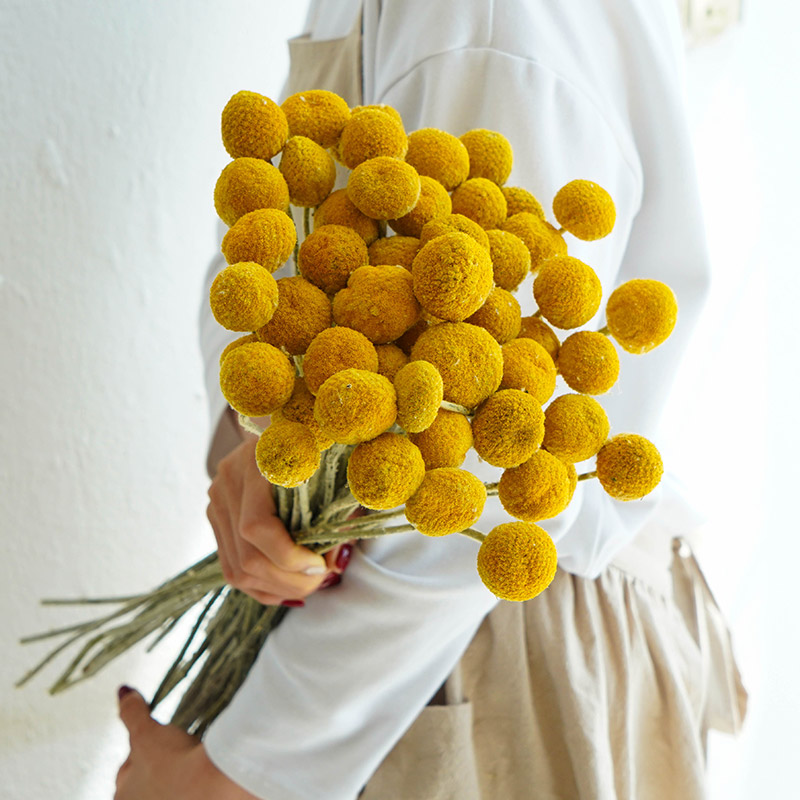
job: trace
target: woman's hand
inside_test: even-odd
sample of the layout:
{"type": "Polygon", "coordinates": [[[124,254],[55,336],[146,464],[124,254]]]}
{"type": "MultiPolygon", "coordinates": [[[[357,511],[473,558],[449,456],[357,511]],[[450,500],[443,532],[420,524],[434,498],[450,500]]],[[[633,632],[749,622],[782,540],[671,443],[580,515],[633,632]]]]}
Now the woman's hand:
{"type": "Polygon", "coordinates": [[[260,473],[255,462],[256,437],[247,434],[243,441],[221,460],[209,491],[210,501],[207,514],[215,534],[222,571],[227,583],[266,605],[303,605],[303,599],[318,589],[337,584],[353,550],[350,544],[341,545],[323,557],[294,543],[277,514],[271,486],[260,473]]]}
{"type": "Polygon", "coordinates": [[[199,740],[175,726],[161,724],[152,719],[146,702],[139,693],[123,686],[119,692],[120,717],[128,730],[130,738],[130,754],[118,772],[114,800],[259,800],[225,775],[211,762],[199,740]]]}

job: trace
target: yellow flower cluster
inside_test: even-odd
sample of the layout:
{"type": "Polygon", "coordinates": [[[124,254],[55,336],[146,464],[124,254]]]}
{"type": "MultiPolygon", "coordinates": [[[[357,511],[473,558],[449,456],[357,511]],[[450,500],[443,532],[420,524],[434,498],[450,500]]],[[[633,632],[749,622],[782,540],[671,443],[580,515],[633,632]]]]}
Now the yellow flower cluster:
{"type": "Polygon", "coordinates": [[[269,481],[287,488],[323,479],[328,453],[347,451],[347,484],[355,501],[387,518],[401,505],[410,526],[430,537],[462,532],[482,540],[477,563],[482,580],[500,598],[526,601],[544,589],[556,573],[556,551],[551,539],[535,522],[559,515],[572,500],[579,480],[595,476],[611,497],[626,501],[644,496],[659,483],[663,467],[655,445],[637,434],[611,435],[608,417],[595,396],[611,391],[621,370],[615,342],[629,353],[645,353],[665,341],[675,325],[678,306],[670,288],[654,280],[632,279],[609,295],[604,330],[583,330],[601,311],[602,285],[593,267],[567,253],[571,236],[588,242],[610,234],[617,214],[611,196],[597,183],[581,179],[567,182],[552,199],[552,224],[538,199],[524,187],[508,185],[513,163],[512,145],[500,132],[477,128],[458,136],[432,127],[406,133],[400,114],[389,106],[350,107],[332,92],[312,90],[291,95],[281,106],[253,92],[240,92],[226,105],[222,119],[223,143],[233,160],[222,171],[214,192],[218,214],[230,227],[221,247],[229,265],[214,280],[209,303],[222,326],[243,333],[220,357],[220,385],[229,404],[243,416],[272,416],[255,449],[258,468],[269,481]],[[488,495],[495,495],[514,522],[498,525],[486,536],[470,528],[479,522],[488,495]],[[485,484],[462,466],[473,447],[479,458],[499,470],[496,482],[485,484]],[[538,312],[524,318],[514,293],[522,285],[531,286],[538,312]],[[305,209],[305,235],[300,245],[289,205],[305,209]],[[275,281],[272,275],[294,252],[295,274],[275,281]],[[334,190],[337,162],[350,171],[344,189],[334,190]],[[596,470],[579,475],[575,464],[595,458],[596,470]],[[559,375],[571,393],[556,392],[559,375]]]}

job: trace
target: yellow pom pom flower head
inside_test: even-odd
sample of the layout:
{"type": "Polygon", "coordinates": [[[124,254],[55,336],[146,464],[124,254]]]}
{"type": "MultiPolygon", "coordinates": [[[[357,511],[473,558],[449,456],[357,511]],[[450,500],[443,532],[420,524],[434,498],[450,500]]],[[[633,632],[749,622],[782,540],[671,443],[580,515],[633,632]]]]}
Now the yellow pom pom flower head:
{"type": "Polygon", "coordinates": [[[533,340],[540,344],[548,353],[555,363],[557,360],[560,348],[560,340],[553,330],[542,320],[538,317],[534,316],[529,316],[521,318],[521,327],[517,338],[528,338],[533,340]]]}
{"type": "Polygon", "coordinates": [[[417,237],[398,235],[376,239],[368,248],[370,265],[393,265],[402,266],[410,271],[413,261],[420,249],[420,241],[417,237]]]}
{"type": "Polygon", "coordinates": [[[413,262],[412,271],[414,293],[425,310],[438,318],[453,322],[462,321],[476,311],[484,302],[493,288],[492,266],[489,253],[466,234],[456,232],[437,237],[423,246],[413,262]]]}
{"type": "Polygon", "coordinates": [[[620,371],[619,357],[613,344],[602,333],[591,331],[579,331],[566,338],[561,346],[558,356],[558,366],[560,373],[569,387],[575,391],[583,394],[598,395],[608,392],[616,382],[620,371]]]}
{"type": "Polygon", "coordinates": [[[364,111],[379,111],[390,116],[393,119],[402,126],[404,125],[401,115],[394,107],[386,104],[367,104],[365,105],[355,106],[351,109],[351,113],[353,116],[364,111]]]}
{"type": "Polygon", "coordinates": [[[244,262],[229,266],[220,272],[213,281],[210,291],[210,305],[216,321],[228,330],[237,331],[253,331],[267,323],[275,312],[278,302],[278,292],[277,283],[270,273],[258,264],[251,262],[244,262]]]}
{"type": "Polygon", "coordinates": [[[382,344],[375,347],[378,357],[378,373],[393,381],[396,374],[400,369],[408,363],[408,357],[396,344],[382,344]]]}
{"type": "Polygon", "coordinates": [[[414,207],[419,199],[421,188],[420,177],[411,165],[399,159],[381,156],[362,162],[350,174],[346,189],[348,197],[362,213],[373,219],[384,220],[399,218],[409,213],[414,207]]]}
{"type": "Polygon", "coordinates": [[[335,295],[333,303],[333,316],[337,325],[345,326],[361,332],[373,343],[384,344],[395,340],[419,320],[422,311],[413,291],[411,274],[402,266],[362,266],[353,271],[346,287],[335,295]]]}
{"type": "Polygon", "coordinates": [[[544,318],[557,328],[568,329],[579,327],[589,321],[599,309],[602,296],[602,285],[594,270],[583,262],[571,256],[560,256],[549,260],[543,264],[534,282],[533,289],[534,297],[544,318]]]}
{"type": "Polygon", "coordinates": [[[368,264],[369,259],[367,247],[363,239],[353,229],[338,225],[325,225],[308,235],[299,248],[298,257],[298,266],[302,276],[327,293],[332,294],[345,287],[350,276],[357,268],[368,264]]]}
{"type": "Polygon", "coordinates": [[[460,469],[442,468],[427,471],[417,491],[406,503],[406,519],[421,533],[428,536],[442,536],[465,530],[475,524],[482,514],[486,499],[486,490],[484,484],[471,473],[460,469]]]}
{"type": "Polygon", "coordinates": [[[474,129],[464,134],[459,138],[468,151],[470,169],[468,177],[472,179],[477,177],[487,179],[499,186],[505,183],[510,174],[513,160],[513,154],[511,146],[507,138],[498,132],[485,129],[474,129]]]}
{"type": "Polygon", "coordinates": [[[447,132],[433,128],[425,128],[409,133],[406,161],[414,167],[419,174],[433,178],[441,183],[449,193],[467,179],[469,174],[469,155],[467,149],[461,141],[447,132]]]}
{"type": "Polygon", "coordinates": [[[242,345],[258,341],[257,335],[253,333],[239,337],[232,342],[229,343],[223,350],[220,355],[219,362],[220,367],[227,355],[236,348],[242,345]]]}
{"type": "Polygon", "coordinates": [[[528,392],[541,404],[547,402],[555,390],[556,380],[556,368],[547,351],[533,339],[518,339],[506,343],[502,347],[503,371],[500,388],[505,389],[516,389],[528,392]]]}
{"type": "Polygon", "coordinates": [[[497,286],[508,291],[514,291],[525,278],[531,269],[531,257],[530,252],[524,242],[517,236],[509,232],[501,230],[487,230],[487,235],[489,240],[490,254],[493,266],[494,281],[497,286]]]}
{"type": "Polygon", "coordinates": [[[314,141],[304,136],[294,136],[289,139],[284,148],[279,169],[287,184],[291,203],[300,207],[316,207],[331,193],[336,180],[336,169],[334,161],[328,152],[314,141]]]}
{"type": "Polygon", "coordinates": [[[501,390],[488,399],[477,411],[472,424],[475,449],[480,457],[493,466],[507,468],[517,466],[528,460],[541,445],[544,434],[544,414],[539,403],[530,394],[517,390],[501,390]]]}
{"type": "Polygon", "coordinates": [[[484,303],[477,311],[467,318],[467,322],[483,328],[489,332],[498,343],[503,344],[517,337],[521,327],[521,312],[519,303],[511,293],[501,288],[497,287],[492,290],[484,303]]]}
{"type": "Polygon", "coordinates": [[[387,432],[371,440],[357,445],[348,459],[347,477],[350,490],[357,501],[366,508],[376,510],[387,510],[401,505],[416,492],[425,475],[425,466],[419,449],[404,436],[387,432]]]}
{"type": "Polygon", "coordinates": [[[614,203],[607,191],[597,184],[586,180],[574,180],[562,187],[553,199],[553,212],[560,225],[579,239],[588,241],[603,238],[613,230],[616,214],[614,203]]]}
{"type": "Polygon", "coordinates": [[[361,109],[358,113],[354,114],[342,130],[338,151],[343,164],[351,170],[365,161],[381,156],[404,159],[408,146],[408,139],[402,124],[389,114],[377,109],[361,109]]]}
{"type": "Polygon", "coordinates": [[[303,360],[303,370],[305,379],[309,389],[313,394],[317,394],[319,387],[332,375],[342,370],[353,369],[377,372],[378,362],[377,354],[373,345],[362,333],[346,327],[338,326],[321,331],[310,344],[303,360]]]}
{"type": "Polygon", "coordinates": [[[286,212],[289,206],[289,193],[286,182],[278,169],[265,161],[253,158],[243,157],[234,160],[224,168],[217,181],[214,193],[215,208],[219,217],[230,227],[246,213],[263,208],[273,208],[286,212]]]}
{"type": "Polygon", "coordinates": [[[482,581],[491,592],[500,599],[520,602],[532,599],[549,586],[555,576],[557,565],[557,551],[552,539],[546,531],[535,524],[522,522],[512,522],[499,525],[491,530],[482,543],[477,558],[477,568],[482,581]]]}
{"type": "Polygon", "coordinates": [[[554,517],[567,507],[570,497],[570,483],[566,466],[562,461],[546,451],[540,449],[527,461],[518,466],[504,471],[498,486],[498,495],[503,508],[510,514],[518,519],[528,522],[533,522],[554,517]]]}
{"type": "Polygon", "coordinates": [[[468,417],[460,413],[444,409],[439,409],[433,423],[421,433],[409,434],[409,439],[419,448],[424,460],[427,470],[445,467],[460,467],[473,444],[472,428],[468,417]]]}
{"type": "Polygon", "coordinates": [[[279,106],[267,97],[253,92],[240,91],[229,100],[222,112],[221,129],[223,145],[232,158],[247,157],[269,160],[282,150],[288,138],[288,123],[285,115],[279,106]]]}
{"type": "Polygon", "coordinates": [[[337,143],[344,127],[351,117],[348,105],[340,96],[325,90],[310,90],[293,94],[284,101],[281,107],[285,114],[288,122],[290,135],[294,136],[298,135],[308,137],[324,148],[332,147],[337,143]]]}
{"type": "Polygon", "coordinates": [[[636,434],[618,434],[608,441],[597,454],[597,477],[606,492],[616,499],[624,501],[639,499],[650,493],[659,483],[663,474],[663,463],[657,448],[646,438],[636,434]]]}
{"type": "Polygon", "coordinates": [[[340,444],[356,444],[373,439],[392,426],[396,418],[396,394],[390,381],[377,373],[356,369],[346,369],[334,374],[324,382],[317,392],[314,413],[323,433],[340,444]]]}
{"type": "Polygon", "coordinates": [[[670,287],[661,282],[648,279],[634,279],[623,284],[614,291],[609,298],[606,309],[607,322],[609,331],[624,350],[636,354],[642,354],[650,351],[665,341],[671,333],[676,323],[678,310],[676,298],[670,287]]]}
{"type": "Polygon", "coordinates": [[[429,427],[435,419],[442,401],[444,389],[442,377],[434,366],[428,362],[420,360],[411,362],[399,370],[393,382],[397,396],[397,424],[408,433],[418,433],[429,427]]]}
{"type": "Polygon", "coordinates": [[[567,253],[567,246],[562,237],[555,228],[536,214],[529,212],[520,212],[506,220],[501,226],[502,230],[512,233],[520,238],[528,248],[531,258],[531,269],[535,274],[547,260],[567,253]]]}
{"type": "Polygon", "coordinates": [[[547,408],[544,415],[544,438],[542,447],[563,461],[570,463],[579,462],[594,456],[607,440],[610,428],[607,416],[601,405],[591,397],[578,394],[566,394],[555,399],[547,408]]]}
{"type": "Polygon", "coordinates": [[[488,332],[476,326],[465,323],[454,323],[444,322],[430,327],[419,336],[411,351],[411,361],[422,360],[431,362],[443,378],[445,400],[471,409],[483,402],[499,388],[503,373],[503,353],[500,346],[488,332]]]}
{"type": "Polygon", "coordinates": [[[507,205],[504,195],[498,186],[490,180],[483,178],[471,178],[459,186],[452,194],[452,209],[454,213],[461,214],[473,220],[485,229],[497,228],[505,221],[507,214],[507,205]]]}
{"type": "Polygon", "coordinates": [[[302,484],[314,474],[320,465],[320,453],[314,436],[308,428],[300,423],[282,420],[269,426],[260,436],[256,446],[256,462],[259,470],[270,483],[289,488],[302,484]]]}
{"type": "Polygon", "coordinates": [[[278,269],[291,255],[297,240],[295,227],[291,219],[284,211],[270,208],[256,210],[241,216],[225,235],[222,242],[221,250],[229,264],[245,261],[256,262],[272,273],[278,269]]]}
{"type": "Polygon", "coordinates": [[[465,233],[473,239],[482,247],[488,251],[490,246],[487,233],[476,222],[461,214],[449,214],[449,215],[435,218],[424,225],[420,235],[420,246],[423,246],[433,239],[440,236],[455,232],[465,233]]]}
{"type": "Polygon", "coordinates": [[[423,318],[421,319],[405,333],[394,342],[405,353],[410,356],[413,346],[422,334],[431,326],[426,316],[423,312],[423,318]]]}
{"type": "Polygon", "coordinates": [[[256,332],[260,340],[283,349],[291,355],[302,355],[316,336],[330,326],[332,318],[331,303],[327,295],[321,290],[300,276],[282,278],[277,281],[278,297],[278,306],[270,321],[256,332]]]}
{"type": "Polygon", "coordinates": [[[508,218],[522,212],[528,212],[533,214],[543,220],[545,219],[544,210],[539,202],[532,193],[521,187],[513,187],[503,186],[501,189],[507,202],[508,214],[508,218]]]}
{"type": "Polygon", "coordinates": [[[345,189],[340,189],[331,193],[316,210],[313,219],[314,232],[326,225],[340,225],[354,230],[364,241],[367,247],[376,241],[379,235],[379,225],[377,221],[368,217],[358,210],[348,197],[345,189]]]}
{"type": "Polygon", "coordinates": [[[440,183],[426,176],[420,176],[420,194],[416,205],[404,216],[389,221],[389,226],[399,234],[406,236],[419,237],[424,226],[433,219],[449,216],[452,212],[452,204],[451,197],[440,183]]]}
{"type": "Polygon", "coordinates": [[[302,424],[312,432],[316,441],[317,448],[321,451],[327,449],[333,444],[333,440],[325,435],[322,431],[314,416],[315,398],[308,389],[304,379],[296,376],[294,386],[291,396],[283,406],[272,414],[272,423],[283,420],[302,424]]]}
{"type": "Polygon", "coordinates": [[[264,416],[272,413],[286,403],[293,391],[295,374],[294,368],[285,354],[276,348],[268,344],[257,342],[242,345],[230,351],[222,362],[220,370],[220,385],[222,393],[233,409],[247,416],[264,416]]]}

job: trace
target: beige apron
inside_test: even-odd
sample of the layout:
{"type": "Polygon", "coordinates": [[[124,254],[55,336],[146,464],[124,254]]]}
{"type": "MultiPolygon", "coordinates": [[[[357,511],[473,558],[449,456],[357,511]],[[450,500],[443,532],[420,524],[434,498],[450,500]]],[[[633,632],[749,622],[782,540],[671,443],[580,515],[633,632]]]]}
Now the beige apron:
{"type": "MultiPolygon", "coordinates": [[[[702,797],[707,729],[738,732],[745,712],[746,695],[733,657],[727,627],[687,543],[657,530],[628,547],[597,580],[587,580],[559,570],[552,585],[535,600],[522,604],[501,602],[485,620],[448,681],[387,756],[361,794],[360,800],[685,800],[702,797]]],[[[338,92],[351,106],[362,103],[361,18],[344,39],[313,41],[307,36],[290,40],[291,69],[286,93],[315,88],[338,92]]]]}

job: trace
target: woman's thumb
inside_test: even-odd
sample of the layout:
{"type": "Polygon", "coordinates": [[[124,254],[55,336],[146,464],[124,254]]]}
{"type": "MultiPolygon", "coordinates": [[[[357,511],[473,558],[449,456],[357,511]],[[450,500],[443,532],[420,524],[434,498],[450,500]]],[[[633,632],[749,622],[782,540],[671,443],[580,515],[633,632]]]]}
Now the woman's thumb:
{"type": "Polygon", "coordinates": [[[149,706],[140,693],[127,686],[121,686],[118,691],[119,705],[119,714],[132,739],[142,733],[150,726],[156,724],[150,715],[149,706]]]}

